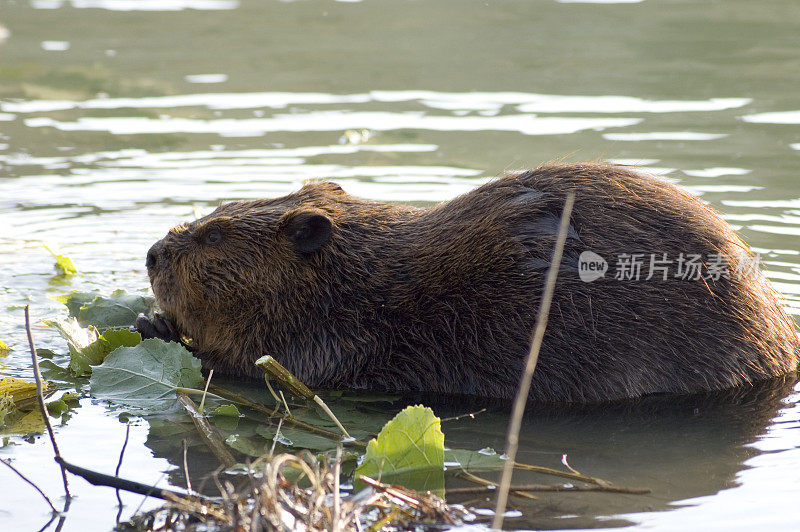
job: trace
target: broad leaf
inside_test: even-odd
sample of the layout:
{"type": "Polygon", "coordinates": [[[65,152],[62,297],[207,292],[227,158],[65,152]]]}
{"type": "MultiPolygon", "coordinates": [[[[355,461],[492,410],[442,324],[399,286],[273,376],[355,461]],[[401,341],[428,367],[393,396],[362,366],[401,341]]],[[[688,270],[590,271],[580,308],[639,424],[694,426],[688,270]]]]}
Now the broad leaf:
{"type": "Polygon", "coordinates": [[[81,307],[89,303],[100,295],[96,292],[83,292],[75,290],[65,294],[54,296],[50,296],[52,299],[63,304],[67,307],[70,316],[77,318],[79,314],[81,307]]]}
{"type": "Polygon", "coordinates": [[[125,346],[132,347],[141,342],[141,335],[136,332],[132,332],[126,329],[108,330],[101,335],[92,327],[85,329],[81,328],[73,317],[66,321],[45,322],[50,326],[56,328],[62,336],[67,340],[70,354],[70,362],[69,367],[75,376],[80,376],[90,374],[93,366],[101,364],[105,359],[107,355],[119,347],[125,346]]]}
{"type": "Polygon", "coordinates": [[[123,290],[116,290],[108,296],[76,291],[52,298],[66,305],[72,317],[75,317],[82,326],[94,326],[101,330],[112,328],[121,328],[128,327],[134,324],[139,313],[152,314],[155,302],[154,297],[135,294],[129,294],[123,290]]]}
{"type": "Polygon", "coordinates": [[[46,405],[48,412],[51,417],[59,417],[66,412],[70,410],[70,407],[67,402],[61,399],[57,399],[59,400],[52,401],[46,405]]]}
{"type": "Polygon", "coordinates": [[[141,410],[160,410],[176,401],[176,388],[196,388],[201,385],[203,380],[200,370],[201,362],[195,358],[181,344],[148,338],[134,347],[121,347],[109,354],[101,365],[94,367],[90,381],[91,392],[96,397],[122,404],[141,410]]]}
{"type": "Polygon", "coordinates": [[[420,490],[429,490],[442,493],[444,485],[444,436],[441,430],[440,419],[434,415],[431,409],[420,405],[407,407],[386,424],[375,439],[371,440],[368,444],[364,460],[356,471],[356,475],[363,475],[420,490]]]}
{"type": "Polygon", "coordinates": [[[43,378],[49,381],[58,381],[72,384],[76,384],[76,379],[73,373],[68,369],[61,367],[51,360],[41,360],[39,364],[42,375],[43,378]]]}

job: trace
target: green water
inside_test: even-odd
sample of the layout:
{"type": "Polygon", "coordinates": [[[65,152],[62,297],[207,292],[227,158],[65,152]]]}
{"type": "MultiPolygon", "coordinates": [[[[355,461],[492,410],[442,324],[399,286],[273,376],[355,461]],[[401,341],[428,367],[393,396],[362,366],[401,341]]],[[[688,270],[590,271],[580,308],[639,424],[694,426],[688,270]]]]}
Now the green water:
{"type": "MultiPolygon", "coordinates": [[[[800,312],[800,3],[785,0],[595,2],[426,0],[384,2],[185,0],[1,0],[0,9],[0,97],[0,338],[15,349],[0,362],[3,373],[30,378],[21,306],[30,304],[35,319],[64,316],[61,305],[48,298],[74,289],[147,289],[144,253],[171,225],[211,210],[222,200],[283,195],[311,177],[331,177],[356,196],[424,204],[449,199],[504,171],[531,167],[552,159],[603,159],[639,164],[674,181],[720,210],[758,252],[792,315],[800,312]],[[66,280],[55,276],[43,240],[71,257],[83,275],[66,280]]],[[[800,394],[781,386],[754,397],[728,397],[668,405],[641,405],[529,416],[522,437],[521,459],[558,468],[565,452],[572,467],[620,484],[652,488],[652,495],[573,494],[512,501],[519,515],[506,520],[509,528],[629,526],[656,530],[794,528],[800,461],[800,394]]],[[[88,398],[57,431],[63,453],[75,461],[110,473],[115,468],[125,431],[117,412],[88,398]]],[[[121,474],[143,482],[181,485],[177,446],[151,433],[148,422],[135,418],[121,474]]],[[[4,468],[0,470],[0,529],[33,530],[45,524],[49,515],[34,493],[4,468]]],[[[75,499],[62,530],[108,530],[118,514],[115,492],[74,479],[75,499]]],[[[57,500],[61,482],[45,438],[31,442],[13,438],[0,452],[57,500]]],[[[499,410],[444,425],[448,446],[503,448],[506,414],[499,410]]],[[[66,354],[64,342],[39,328],[38,345],[66,354]]],[[[142,498],[124,495],[123,519],[135,512],[142,498]]],[[[441,416],[461,413],[461,404],[440,406],[441,416]]],[[[208,472],[209,458],[198,455],[196,475],[208,472]]],[[[490,501],[464,499],[475,508],[492,508],[490,501]]]]}

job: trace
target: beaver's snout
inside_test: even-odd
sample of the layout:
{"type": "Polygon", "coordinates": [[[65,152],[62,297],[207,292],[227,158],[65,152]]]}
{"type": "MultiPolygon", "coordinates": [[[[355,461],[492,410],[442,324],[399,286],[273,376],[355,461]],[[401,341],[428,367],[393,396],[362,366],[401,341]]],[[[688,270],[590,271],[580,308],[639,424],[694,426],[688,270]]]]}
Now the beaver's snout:
{"type": "Polygon", "coordinates": [[[150,248],[147,254],[145,264],[149,272],[151,272],[164,262],[163,255],[163,245],[162,241],[158,241],[150,248]]]}

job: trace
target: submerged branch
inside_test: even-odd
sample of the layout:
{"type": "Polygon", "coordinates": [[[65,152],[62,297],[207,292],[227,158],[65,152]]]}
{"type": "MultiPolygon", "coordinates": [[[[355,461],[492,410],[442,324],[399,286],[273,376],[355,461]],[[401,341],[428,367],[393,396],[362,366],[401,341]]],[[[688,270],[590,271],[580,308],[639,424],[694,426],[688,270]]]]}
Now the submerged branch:
{"type": "Polygon", "coordinates": [[[197,495],[190,495],[177,491],[159,488],[154,486],[98,472],[77,466],[66,461],[59,456],[55,459],[63,468],[71,473],[84,479],[90,483],[97,486],[106,486],[146,496],[150,496],[170,501],[169,497],[194,497],[200,500],[211,503],[213,499],[197,495]]]}
{"type": "Polygon", "coordinates": [[[236,464],[236,460],[225,444],[203,414],[198,409],[195,403],[184,392],[178,392],[178,400],[190,416],[202,440],[217,458],[226,468],[231,467],[236,464]]]}

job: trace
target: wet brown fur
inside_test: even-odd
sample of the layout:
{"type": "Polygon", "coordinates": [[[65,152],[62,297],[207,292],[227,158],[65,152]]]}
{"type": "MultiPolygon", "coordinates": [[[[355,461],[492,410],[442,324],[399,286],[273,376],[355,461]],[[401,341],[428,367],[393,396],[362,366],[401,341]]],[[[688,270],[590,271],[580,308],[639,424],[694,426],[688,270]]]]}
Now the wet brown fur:
{"type": "Polygon", "coordinates": [[[710,207],[669,183],[623,167],[601,164],[552,164],[530,171],[507,175],[430,209],[358,199],[329,182],[310,184],[283,198],[225,203],[209,216],[173,229],[151,249],[156,264],[149,271],[158,302],[188,337],[206,366],[229,374],[259,376],[252,362],[261,355],[270,354],[311,387],[468,394],[496,398],[513,398],[527,352],[562,206],[569,190],[577,196],[548,325],[530,395],[533,400],[592,402],[663,392],[685,393],[728,388],[796,371],[800,350],[794,324],[782,308],[777,294],[763,276],[741,278],[740,254],[748,248],[710,207]],[[621,253],[645,253],[644,275],[650,254],[722,254],[730,263],[731,279],[691,281],[673,278],[632,281],[613,280],[614,259],[621,253]],[[302,250],[289,236],[302,217],[331,220],[330,235],[317,250],[302,250]],[[608,259],[611,269],[607,277],[587,284],[578,277],[577,256],[588,249],[608,259]],[[220,241],[208,243],[211,231],[220,241]]]}

